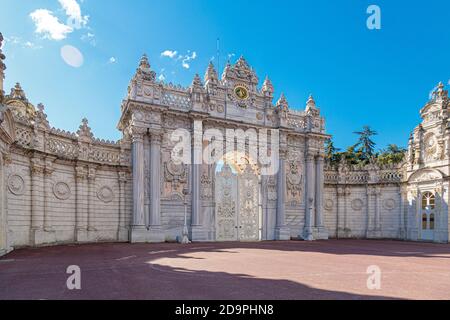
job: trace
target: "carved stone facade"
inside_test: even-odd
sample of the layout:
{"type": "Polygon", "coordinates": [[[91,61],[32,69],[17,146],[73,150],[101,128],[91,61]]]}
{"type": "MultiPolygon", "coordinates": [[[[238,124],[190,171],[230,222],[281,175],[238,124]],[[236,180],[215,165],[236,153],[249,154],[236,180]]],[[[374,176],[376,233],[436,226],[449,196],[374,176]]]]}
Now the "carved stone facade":
{"type": "MultiPolygon", "coordinates": [[[[260,88],[257,75],[242,56],[234,65],[227,64],[220,79],[212,63],[208,66],[203,82],[197,74],[189,88],[158,82],[146,56],[143,56],[121,108],[122,114],[118,126],[124,136],[117,143],[95,139],[87,120],[83,119],[77,133],[71,133],[50,127],[43,104],[35,106],[28,101],[24,91],[18,83],[7,96],[0,89],[0,255],[16,247],[104,241],[158,242],[178,240],[183,233],[185,205],[190,239],[194,241],[233,241],[286,240],[297,238],[308,240],[350,237],[448,241],[448,177],[450,173],[450,130],[448,124],[448,95],[441,85],[422,111],[423,122],[414,132],[410,140],[407,161],[398,167],[382,168],[372,165],[362,168],[354,168],[343,165],[333,168],[324,162],[325,123],[313,98],[309,97],[304,111],[293,111],[283,93],[274,105],[274,87],[267,77],[260,88]],[[239,130],[233,144],[243,137],[245,149],[249,151],[257,138],[251,133],[263,130],[276,130],[280,136],[269,142],[267,154],[276,152],[274,141],[279,145],[278,171],[269,175],[262,174],[263,165],[249,154],[234,154],[225,156],[245,159],[244,163],[224,164],[222,158],[212,164],[188,164],[175,162],[173,156],[175,144],[173,134],[180,128],[192,136],[187,143],[192,161],[205,154],[205,141],[201,138],[209,131],[224,134],[230,129],[239,130]]],[[[0,80],[4,77],[4,56],[0,53],[0,80]]],[[[217,145],[225,148],[226,141],[214,140],[217,145]]]]}

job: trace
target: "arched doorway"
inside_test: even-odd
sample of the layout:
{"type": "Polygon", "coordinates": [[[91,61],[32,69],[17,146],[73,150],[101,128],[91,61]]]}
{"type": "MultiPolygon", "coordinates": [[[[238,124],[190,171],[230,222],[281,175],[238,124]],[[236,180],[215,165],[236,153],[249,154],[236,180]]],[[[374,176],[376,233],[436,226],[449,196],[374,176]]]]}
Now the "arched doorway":
{"type": "Polygon", "coordinates": [[[421,236],[422,240],[432,241],[434,238],[436,215],[435,208],[436,210],[436,198],[434,194],[430,192],[426,192],[422,194],[421,211],[421,236]]]}
{"type": "Polygon", "coordinates": [[[261,225],[262,215],[261,202],[260,181],[258,173],[254,166],[248,162],[242,165],[231,164],[228,162],[218,162],[216,169],[215,186],[215,197],[216,201],[215,218],[216,241],[257,241],[261,240],[261,225]]]}

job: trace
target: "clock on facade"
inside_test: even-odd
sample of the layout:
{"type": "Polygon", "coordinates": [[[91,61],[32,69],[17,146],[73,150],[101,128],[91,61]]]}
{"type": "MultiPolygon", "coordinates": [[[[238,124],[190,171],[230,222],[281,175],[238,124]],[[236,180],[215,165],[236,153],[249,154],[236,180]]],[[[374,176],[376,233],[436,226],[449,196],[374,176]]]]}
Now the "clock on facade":
{"type": "Polygon", "coordinates": [[[234,92],[237,98],[241,100],[246,100],[249,96],[248,91],[245,87],[241,86],[236,86],[234,90],[234,92]]]}

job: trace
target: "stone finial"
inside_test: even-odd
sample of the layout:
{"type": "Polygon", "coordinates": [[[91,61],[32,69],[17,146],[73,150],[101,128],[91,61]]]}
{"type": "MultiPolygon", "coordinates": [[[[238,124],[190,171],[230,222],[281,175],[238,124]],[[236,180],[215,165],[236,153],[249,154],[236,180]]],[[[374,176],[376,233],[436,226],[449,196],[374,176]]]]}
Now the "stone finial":
{"type": "Polygon", "coordinates": [[[47,119],[47,115],[45,113],[45,106],[41,103],[40,102],[37,106],[36,118],[36,122],[48,128],[49,127],[49,123],[47,119]]]}
{"type": "Polygon", "coordinates": [[[276,104],[277,109],[284,111],[288,111],[289,109],[289,105],[285,96],[284,93],[281,93],[281,95],[279,99],[276,104]]]}
{"type": "Polygon", "coordinates": [[[266,77],[263,84],[262,89],[262,93],[266,94],[271,97],[272,95],[273,97],[274,89],[273,85],[272,83],[268,77],[267,75],[266,77]]]}
{"type": "Polygon", "coordinates": [[[204,80],[206,84],[211,83],[217,83],[218,79],[218,76],[214,66],[212,62],[210,61],[206,72],[204,78],[204,80]]]}
{"type": "Polygon", "coordinates": [[[27,100],[25,93],[20,84],[21,83],[16,83],[16,85],[11,90],[11,92],[9,96],[10,99],[16,99],[24,101],[28,101],[27,100]]]}
{"type": "Polygon", "coordinates": [[[446,87],[444,86],[443,82],[439,82],[439,83],[436,90],[433,93],[433,98],[437,100],[442,100],[448,97],[448,91],[443,89],[446,87]]]}
{"type": "Polygon", "coordinates": [[[196,74],[194,78],[192,83],[192,87],[200,87],[202,86],[202,82],[200,77],[199,74],[196,74]]]}
{"type": "Polygon", "coordinates": [[[83,118],[80,126],[78,132],[77,130],[77,135],[81,138],[88,140],[90,140],[94,138],[92,131],[91,133],[91,129],[88,124],[88,119],[84,118],[83,118]]]}
{"type": "Polygon", "coordinates": [[[143,54],[143,55],[140,60],[139,66],[136,72],[136,76],[142,78],[143,80],[154,81],[156,80],[156,74],[155,72],[151,70],[151,66],[149,62],[146,54],[143,54]]]}

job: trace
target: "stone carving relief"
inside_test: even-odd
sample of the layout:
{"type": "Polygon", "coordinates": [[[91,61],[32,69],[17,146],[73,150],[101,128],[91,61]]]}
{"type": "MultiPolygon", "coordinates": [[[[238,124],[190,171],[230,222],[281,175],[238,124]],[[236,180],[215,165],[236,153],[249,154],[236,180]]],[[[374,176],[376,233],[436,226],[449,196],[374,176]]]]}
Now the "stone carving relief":
{"type": "Polygon", "coordinates": [[[395,209],[396,207],[396,201],[393,199],[385,199],[383,202],[383,208],[389,211],[391,211],[395,209]]]}
{"type": "Polygon", "coordinates": [[[177,195],[182,196],[183,194],[183,189],[187,183],[188,177],[188,171],[186,166],[182,164],[177,164],[170,160],[164,164],[164,172],[165,182],[164,186],[165,194],[169,196],[177,195]]]}
{"type": "Polygon", "coordinates": [[[425,161],[429,161],[438,160],[439,156],[438,155],[438,142],[436,136],[431,133],[427,135],[426,136],[424,140],[424,145],[425,151],[424,149],[425,157],[425,161]]]}
{"type": "Polygon", "coordinates": [[[355,199],[351,202],[351,206],[353,210],[357,211],[361,211],[364,205],[364,204],[363,200],[359,199],[355,199]]]}
{"type": "Polygon", "coordinates": [[[301,204],[302,185],[303,179],[302,172],[298,161],[288,161],[286,171],[287,191],[287,200],[291,205],[295,206],[301,204]]]}
{"type": "Polygon", "coordinates": [[[274,176],[269,176],[267,182],[267,192],[268,200],[271,201],[276,201],[277,199],[277,186],[276,177],[274,176]]]}
{"type": "Polygon", "coordinates": [[[97,196],[99,200],[105,203],[109,203],[113,201],[114,197],[114,193],[112,189],[111,188],[107,186],[104,186],[100,188],[97,193],[97,196]]]}
{"type": "Polygon", "coordinates": [[[14,174],[10,176],[8,180],[8,188],[11,193],[17,196],[20,196],[24,194],[25,192],[25,182],[23,178],[20,175],[14,174]]]}
{"type": "Polygon", "coordinates": [[[330,211],[333,209],[334,205],[334,201],[331,199],[326,199],[324,202],[324,206],[325,210],[330,211]]]}
{"type": "Polygon", "coordinates": [[[71,194],[71,190],[68,184],[64,182],[58,182],[54,184],[53,188],[53,192],[56,198],[60,199],[61,200],[66,200],[70,198],[71,194]]]}
{"type": "Polygon", "coordinates": [[[206,173],[204,173],[201,177],[201,198],[204,200],[211,200],[213,196],[213,185],[211,177],[206,173]]]}

